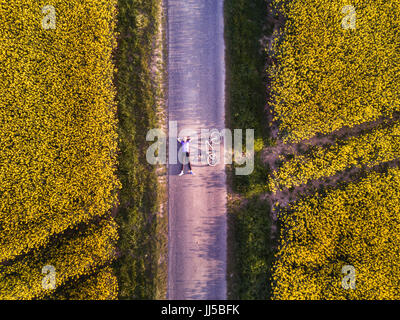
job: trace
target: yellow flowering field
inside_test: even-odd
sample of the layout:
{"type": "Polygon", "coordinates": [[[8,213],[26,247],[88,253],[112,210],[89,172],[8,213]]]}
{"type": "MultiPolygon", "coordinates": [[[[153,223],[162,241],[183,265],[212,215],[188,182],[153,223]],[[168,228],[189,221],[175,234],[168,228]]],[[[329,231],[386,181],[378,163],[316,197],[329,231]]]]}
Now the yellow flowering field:
{"type": "Polygon", "coordinates": [[[278,299],[400,299],[400,288],[398,284],[400,273],[400,257],[399,253],[400,241],[400,168],[389,169],[387,173],[371,173],[360,181],[349,184],[342,188],[330,190],[325,194],[319,194],[299,200],[281,212],[283,224],[281,232],[281,241],[276,257],[273,276],[273,298],[278,299]],[[352,266],[355,275],[354,290],[348,287],[342,282],[347,274],[342,272],[343,266],[352,266]]]}
{"type": "Polygon", "coordinates": [[[67,285],[63,289],[63,293],[58,293],[53,295],[52,298],[59,300],[110,300],[117,299],[118,287],[117,279],[112,268],[107,266],[94,273],[89,277],[82,280],[78,282],[73,282],[67,285]],[[80,290],[76,290],[77,287],[80,290]]]}
{"type": "MultiPolygon", "coordinates": [[[[115,223],[112,219],[102,220],[99,224],[90,225],[85,231],[75,231],[73,237],[69,239],[62,239],[58,241],[57,245],[52,245],[44,250],[35,250],[27,255],[23,258],[4,266],[0,266],[0,299],[30,299],[43,297],[52,293],[42,286],[42,281],[49,273],[42,273],[43,266],[53,266],[56,273],[55,284],[57,287],[63,285],[66,281],[77,278],[83,275],[89,275],[96,270],[97,267],[107,264],[114,258],[115,252],[115,242],[117,238],[117,228],[115,223]]],[[[77,287],[77,293],[83,292],[84,288],[77,287]]],[[[101,290],[109,290],[105,288],[101,290]]]]}
{"type": "Polygon", "coordinates": [[[281,137],[286,141],[300,141],[314,136],[318,133],[327,134],[345,126],[352,127],[367,121],[373,121],[382,116],[391,116],[393,112],[400,109],[400,85],[400,53],[399,49],[400,27],[400,2],[396,0],[311,0],[297,1],[275,0],[274,5],[286,18],[284,29],[274,42],[273,50],[277,63],[270,69],[272,105],[275,122],[279,122],[281,137]]]}
{"type": "Polygon", "coordinates": [[[323,177],[328,177],[352,167],[360,168],[365,167],[372,167],[381,163],[397,159],[400,157],[400,124],[396,122],[393,126],[376,128],[369,132],[358,136],[354,136],[347,139],[337,141],[328,147],[317,147],[306,155],[295,155],[293,159],[285,162],[278,170],[274,171],[270,177],[269,184],[270,189],[274,192],[288,188],[301,185],[315,179],[319,179],[323,177]]]}
{"type": "MultiPolygon", "coordinates": [[[[278,136],[283,142],[283,151],[288,143],[297,143],[297,150],[287,156],[285,163],[275,162],[278,166],[269,176],[269,189],[274,199],[278,191],[299,186],[355,168],[356,175],[349,175],[334,187],[326,187],[321,179],[318,191],[312,195],[301,195],[293,202],[288,190],[279,194],[288,204],[285,208],[275,201],[280,225],[279,247],[274,260],[272,283],[272,295],[274,299],[399,299],[400,258],[398,254],[400,223],[400,170],[397,162],[400,150],[400,126],[397,120],[400,107],[400,52],[399,48],[400,30],[400,1],[336,0],[315,0],[293,1],[274,0],[274,9],[281,12],[285,21],[284,26],[276,32],[270,51],[275,60],[268,69],[271,80],[271,111],[279,129],[278,136]],[[390,170],[378,165],[391,161],[390,170]],[[339,129],[346,134],[335,138],[339,129]],[[347,272],[353,270],[352,279],[347,272]]],[[[279,154],[275,160],[286,158],[279,154]]]]}
{"type": "Polygon", "coordinates": [[[41,288],[41,264],[53,263],[59,278],[57,286],[70,277],[77,277],[83,273],[81,263],[90,262],[93,267],[110,262],[114,251],[102,246],[114,242],[116,225],[110,221],[103,233],[90,225],[109,220],[110,211],[117,203],[117,190],[120,185],[116,177],[116,151],[117,147],[115,91],[112,82],[115,69],[112,60],[112,53],[116,46],[115,24],[116,0],[105,1],[91,0],[78,1],[72,0],[12,0],[0,3],[0,87],[0,142],[0,256],[1,268],[0,298],[9,297],[31,298],[45,295],[41,288]],[[55,243],[62,243],[71,231],[83,229],[92,230],[74,239],[65,240],[70,244],[58,252],[53,252],[55,243]],[[76,263],[75,267],[66,267],[67,260],[76,263]],[[12,270],[14,277],[5,276],[12,270]]]}

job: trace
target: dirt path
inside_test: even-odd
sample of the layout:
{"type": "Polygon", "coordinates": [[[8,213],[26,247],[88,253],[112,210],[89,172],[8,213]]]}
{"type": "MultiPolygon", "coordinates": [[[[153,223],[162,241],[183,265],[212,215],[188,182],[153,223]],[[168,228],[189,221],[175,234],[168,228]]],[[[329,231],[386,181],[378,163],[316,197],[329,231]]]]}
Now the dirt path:
{"type": "MultiPolygon", "coordinates": [[[[223,164],[213,167],[199,165],[192,166],[196,176],[189,175],[179,176],[180,166],[169,164],[169,238],[168,299],[226,299],[226,179],[223,164]]],[[[224,128],[224,89],[225,75],[223,25],[223,0],[168,0],[168,37],[169,57],[168,61],[169,83],[168,105],[169,109],[169,121],[178,121],[178,131],[189,128],[195,130],[216,128],[220,130],[224,128]]],[[[193,154],[196,148],[192,146],[191,150],[193,154]]]]}

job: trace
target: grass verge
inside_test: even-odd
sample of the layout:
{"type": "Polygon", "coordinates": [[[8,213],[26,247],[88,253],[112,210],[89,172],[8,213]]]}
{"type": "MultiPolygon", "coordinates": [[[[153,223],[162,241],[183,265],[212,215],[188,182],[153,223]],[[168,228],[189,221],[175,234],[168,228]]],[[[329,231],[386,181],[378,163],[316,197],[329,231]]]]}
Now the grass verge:
{"type": "Polygon", "coordinates": [[[266,184],[267,175],[269,170],[261,163],[260,152],[264,146],[270,143],[265,106],[267,99],[266,84],[266,54],[260,41],[265,35],[271,34],[273,28],[267,24],[267,0],[225,0],[225,28],[227,79],[226,88],[227,113],[226,122],[231,129],[246,129],[253,128],[255,132],[255,165],[253,173],[247,176],[235,176],[232,167],[227,169],[229,189],[228,196],[228,299],[267,299],[270,295],[270,269],[274,246],[272,242],[271,232],[272,224],[269,205],[264,201],[260,200],[257,195],[268,191],[266,184]]]}
{"type": "Polygon", "coordinates": [[[166,240],[167,216],[165,212],[165,182],[162,178],[165,174],[165,170],[149,165],[146,160],[146,151],[151,142],[146,142],[146,134],[149,129],[157,127],[163,122],[162,113],[163,88],[160,84],[163,78],[163,37],[159,35],[162,31],[163,15],[162,0],[118,0],[118,48],[115,54],[117,73],[115,79],[117,94],[119,129],[119,140],[118,175],[123,187],[119,195],[120,203],[116,213],[116,219],[119,225],[118,259],[113,267],[118,278],[119,290],[119,299],[153,299],[165,297],[166,285],[166,240]]]}

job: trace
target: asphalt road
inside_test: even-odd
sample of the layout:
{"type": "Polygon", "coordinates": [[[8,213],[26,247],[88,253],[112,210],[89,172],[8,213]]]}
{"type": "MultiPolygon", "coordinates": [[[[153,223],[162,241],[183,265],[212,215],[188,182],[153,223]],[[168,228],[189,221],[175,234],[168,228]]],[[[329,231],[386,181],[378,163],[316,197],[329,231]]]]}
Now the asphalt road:
{"type": "MultiPolygon", "coordinates": [[[[199,164],[192,166],[196,176],[185,174],[179,178],[180,164],[169,164],[169,236],[168,299],[226,299],[226,179],[223,163],[215,167],[199,164]]],[[[199,130],[203,129],[223,129],[225,113],[224,109],[225,99],[224,85],[225,75],[223,24],[223,0],[168,0],[168,5],[169,88],[168,99],[169,121],[177,121],[178,131],[185,129],[199,130]]],[[[191,145],[191,152],[194,157],[197,150],[196,145],[191,145]]]]}

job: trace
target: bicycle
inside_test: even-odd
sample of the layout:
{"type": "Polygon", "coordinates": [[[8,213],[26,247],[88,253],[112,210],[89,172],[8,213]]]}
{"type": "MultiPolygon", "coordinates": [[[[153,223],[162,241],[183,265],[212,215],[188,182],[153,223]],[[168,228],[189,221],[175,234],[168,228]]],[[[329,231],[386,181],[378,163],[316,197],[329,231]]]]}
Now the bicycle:
{"type": "Polygon", "coordinates": [[[213,146],[213,142],[216,143],[221,141],[221,137],[219,133],[220,132],[212,132],[206,142],[207,152],[207,162],[209,166],[215,166],[219,163],[218,162],[216,151],[213,146]],[[217,135],[213,137],[213,134],[217,134],[217,135]]]}

